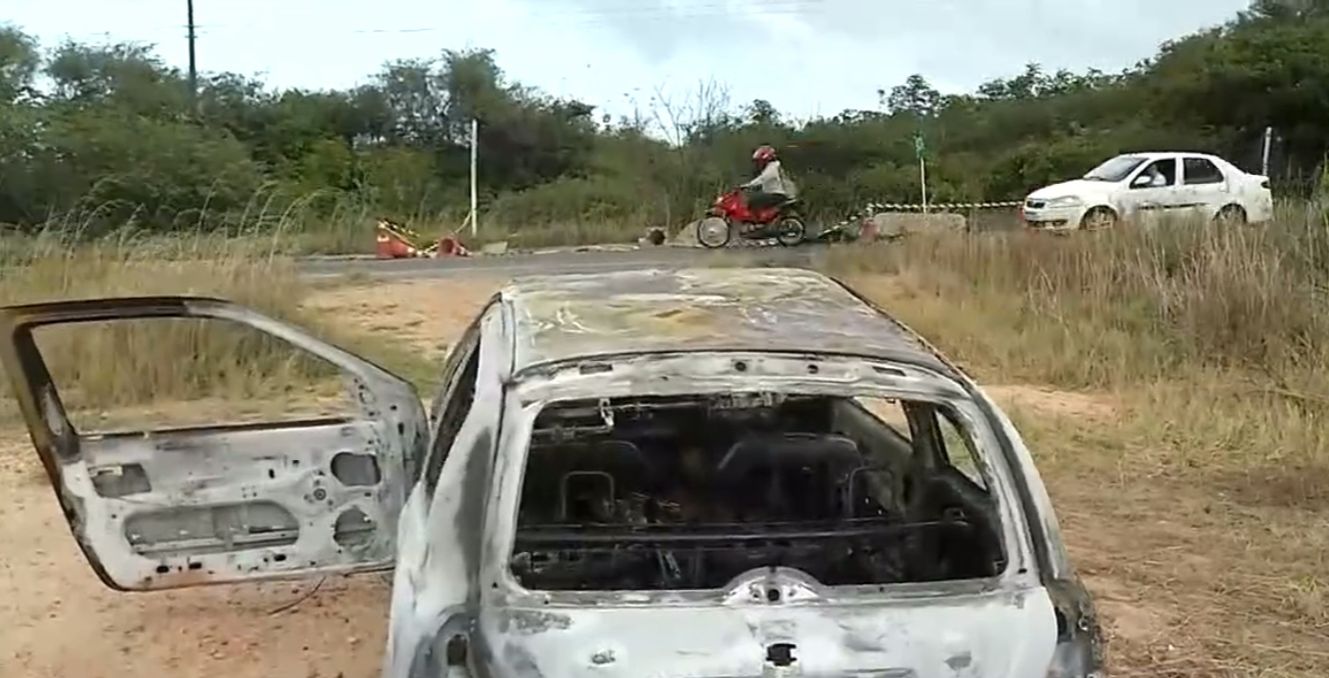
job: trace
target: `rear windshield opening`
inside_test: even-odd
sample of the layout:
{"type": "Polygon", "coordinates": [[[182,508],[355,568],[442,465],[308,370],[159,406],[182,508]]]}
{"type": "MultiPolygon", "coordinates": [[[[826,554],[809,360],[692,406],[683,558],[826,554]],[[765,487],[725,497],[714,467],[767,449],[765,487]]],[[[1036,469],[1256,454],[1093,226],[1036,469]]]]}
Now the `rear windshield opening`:
{"type": "Polygon", "coordinates": [[[537,419],[526,470],[511,569],[523,586],[538,590],[652,590],[717,589],[750,570],[779,566],[799,569],[827,586],[941,581],[995,576],[1005,565],[996,506],[969,439],[948,409],[928,402],[765,394],[704,396],[563,402],[547,406],[537,419]]]}

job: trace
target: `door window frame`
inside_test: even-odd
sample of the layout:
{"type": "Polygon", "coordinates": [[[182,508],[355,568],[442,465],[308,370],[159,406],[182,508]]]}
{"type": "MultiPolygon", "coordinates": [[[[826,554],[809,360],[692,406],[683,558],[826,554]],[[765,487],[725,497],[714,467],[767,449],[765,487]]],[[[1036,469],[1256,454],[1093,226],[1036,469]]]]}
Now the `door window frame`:
{"type": "Polygon", "coordinates": [[[1132,176],[1128,184],[1128,188],[1134,191],[1154,189],[1156,190],[1169,189],[1175,189],[1180,185],[1179,181],[1182,177],[1181,173],[1182,165],[1179,158],[1175,157],[1160,158],[1144,163],[1140,169],[1132,176]],[[1138,178],[1148,173],[1149,169],[1170,161],[1174,165],[1172,179],[1170,183],[1160,186],[1146,185],[1148,186],[1136,186],[1135,183],[1138,178]]]}
{"type": "Polygon", "coordinates": [[[431,405],[429,414],[431,437],[422,473],[427,496],[432,497],[448,455],[473,405],[478,380],[482,338],[481,327],[484,318],[493,307],[492,304],[476,317],[449,353],[443,368],[444,382],[435,400],[431,405]],[[471,382],[469,391],[460,389],[467,381],[471,382]]]}
{"type": "Polygon", "coordinates": [[[396,555],[396,525],[426,434],[426,416],[414,387],[405,379],[295,326],[231,302],[199,297],[169,296],[68,301],[0,308],[0,353],[33,443],[80,548],[101,581],[114,590],[160,590],[216,583],[235,583],[324,574],[391,569],[396,555]],[[244,326],[338,368],[365,406],[353,420],[282,420],[250,424],[218,424],[111,434],[80,434],[71,423],[33,333],[45,326],[149,320],[186,319],[244,326]],[[236,508],[263,503],[279,505],[297,518],[301,533],[289,544],[236,545],[219,536],[226,549],[187,536],[172,548],[147,551],[134,547],[127,526],[136,515],[158,513],[171,527],[171,512],[236,508]],[[160,454],[178,469],[188,467],[189,455],[201,461],[216,458],[206,486],[197,486],[189,471],[164,473],[160,485],[148,470],[149,486],[133,495],[101,491],[88,479],[98,467],[129,466],[160,454]],[[322,482],[338,455],[361,446],[370,448],[379,465],[372,484],[322,482]],[[377,536],[366,541],[336,542],[344,518],[376,523],[377,536]],[[225,457],[238,446],[252,450],[250,461],[275,460],[272,465],[232,462],[225,457]],[[307,481],[318,487],[304,496],[307,481]]]}
{"type": "Polygon", "coordinates": [[[1221,184],[1226,181],[1226,175],[1218,165],[1207,158],[1196,156],[1182,158],[1182,182],[1184,186],[1212,186],[1221,184]],[[1213,170],[1215,179],[1202,181],[1191,181],[1191,173],[1188,166],[1191,163],[1202,163],[1209,166],[1213,170]]]}

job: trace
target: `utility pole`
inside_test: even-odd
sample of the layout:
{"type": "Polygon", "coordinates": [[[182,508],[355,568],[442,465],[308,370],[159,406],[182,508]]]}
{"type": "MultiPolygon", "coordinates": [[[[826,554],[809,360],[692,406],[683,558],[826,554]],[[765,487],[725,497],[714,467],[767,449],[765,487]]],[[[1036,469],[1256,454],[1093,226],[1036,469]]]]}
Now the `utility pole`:
{"type": "Polygon", "coordinates": [[[196,27],[194,15],[194,0],[187,0],[187,16],[189,64],[188,79],[189,92],[191,102],[197,111],[197,74],[196,51],[196,27]]]}

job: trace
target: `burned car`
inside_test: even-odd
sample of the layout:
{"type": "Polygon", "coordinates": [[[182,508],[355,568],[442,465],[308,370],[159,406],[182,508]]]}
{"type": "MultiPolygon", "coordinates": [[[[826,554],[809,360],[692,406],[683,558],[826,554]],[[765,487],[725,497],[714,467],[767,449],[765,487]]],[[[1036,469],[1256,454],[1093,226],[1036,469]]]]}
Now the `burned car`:
{"type": "Polygon", "coordinates": [[[542,277],[513,282],[492,299],[444,361],[442,389],[427,411],[405,380],[293,327],[224,301],[173,297],[53,303],[4,309],[0,350],[32,437],[78,542],[102,580],[115,589],[139,591],[395,568],[384,676],[524,676],[999,676],[1083,678],[1101,673],[1100,636],[1091,601],[1072,571],[1045,488],[1015,427],[976,384],[911,331],[834,280],[806,270],[706,269],[542,277]],[[70,422],[31,334],[39,326],[132,318],[201,318],[247,325],[328,360],[344,372],[358,406],[353,417],[125,433],[81,433],[70,422]]]}

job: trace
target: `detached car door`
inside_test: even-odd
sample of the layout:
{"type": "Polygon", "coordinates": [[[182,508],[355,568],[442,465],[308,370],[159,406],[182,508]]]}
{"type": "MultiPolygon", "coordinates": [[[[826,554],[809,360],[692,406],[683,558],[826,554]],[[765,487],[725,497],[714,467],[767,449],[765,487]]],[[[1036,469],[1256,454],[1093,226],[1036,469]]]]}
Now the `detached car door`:
{"type": "MultiPolygon", "coordinates": [[[[291,326],[232,303],[204,298],[159,297],[51,303],[0,309],[0,356],[34,445],[77,542],[104,583],[118,590],[155,590],[206,584],[389,568],[394,563],[398,514],[416,474],[427,436],[426,416],[413,388],[407,382],[362,359],[291,326]],[[349,393],[349,415],[312,417],[272,423],[221,424],[168,429],[94,434],[76,431],[44,357],[33,332],[49,326],[108,323],[113,331],[127,321],[180,322],[244,329],[267,342],[280,342],[336,368],[349,393]]],[[[181,357],[151,355],[161,347],[139,337],[117,354],[136,369],[181,357]]],[[[232,367],[242,369],[254,357],[239,351],[232,367]]],[[[64,344],[71,353],[80,345],[64,344]]]]}

